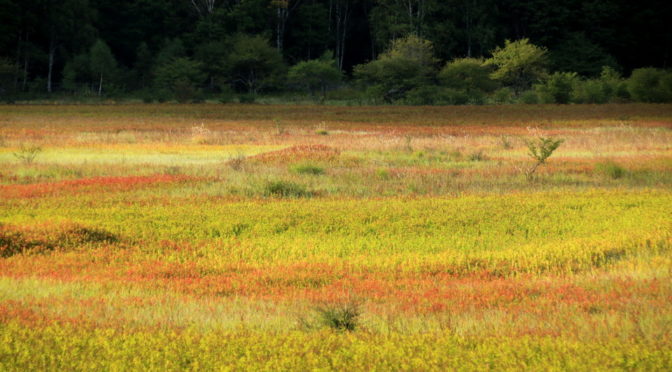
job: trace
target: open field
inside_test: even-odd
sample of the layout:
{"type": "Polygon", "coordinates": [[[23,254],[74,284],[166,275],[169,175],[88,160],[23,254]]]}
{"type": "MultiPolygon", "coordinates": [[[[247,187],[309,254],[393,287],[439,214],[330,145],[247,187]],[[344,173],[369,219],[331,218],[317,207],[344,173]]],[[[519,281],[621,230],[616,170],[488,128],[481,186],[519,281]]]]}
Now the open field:
{"type": "Polygon", "coordinates": [[[0,106],[0,370],[480,370],[668,370],[672,368],[672,105],[635,105],[586,106],[382,107],[265,106],[261,105],[0,106]],[[565,139],[558,149],[531,177],[524,174],[533,164],[525,141],[541,136],[565,139]]]}

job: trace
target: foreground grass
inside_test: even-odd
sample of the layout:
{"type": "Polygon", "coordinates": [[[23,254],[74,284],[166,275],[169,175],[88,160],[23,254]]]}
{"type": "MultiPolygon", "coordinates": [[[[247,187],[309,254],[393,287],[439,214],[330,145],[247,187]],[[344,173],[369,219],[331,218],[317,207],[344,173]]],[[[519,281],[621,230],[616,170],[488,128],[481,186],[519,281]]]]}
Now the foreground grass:
{"type": "Polygon", "coordinates": [[[343,334],[327,331],[310,333],[298,332],[271,333],[250,331],[218,332],[205,334],[189,331],[153,331],[126,333],[106,329],[84,330],[71,327],[53,326],[37,329],[27,329],[15,324],[0,325],[0,355],[8,356],[0,360],[0,366],[6,371],[33,370],[95,370],[99,369],[114,370],[176,371],[181,370],[247,370],[251,371],[304,370],[461,370],[488,369],[507,370],[536,369],[551,370],[665,370],[672,361],[672,354],[666,344],[622,340],[599,343],[588,343],[547,338],[524,337],[502,343],[500,338],[467,339],[444,333],[434,333],[409,336],[363,334],[343,334]]]}

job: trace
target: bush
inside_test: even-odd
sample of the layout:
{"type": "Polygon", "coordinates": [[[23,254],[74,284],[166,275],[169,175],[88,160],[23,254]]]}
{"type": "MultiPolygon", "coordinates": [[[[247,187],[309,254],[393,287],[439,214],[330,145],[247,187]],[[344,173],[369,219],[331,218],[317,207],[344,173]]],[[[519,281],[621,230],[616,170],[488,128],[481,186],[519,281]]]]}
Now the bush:
{"type": "Polygon", "coordinates": [[[484,154],[483,150],[479,150],[470,154],[469,155],[468,157],[469,161],[475,161],[473,162],[479,161],[483,161],[487,160],[487,156],[484,154]]]}
{"type": "Polygon", "coordinates": [[[271,197],[290,198],[294,198],[309,197],[313,195],[310,192],[306,190],[305,186],[295,183],[281,180],[277,181],[268,182],[265,186],[264,190],[264,194],[271,197]]]}
{"type": "Polygon", "coordinates": [[[363,99],[363,92],[350,86],[343,86],[327,92],[327,100],[348,101],[354,101],[361,102],[363,99]]]}
{"type": "Polygon", "coordinates": [[[149,90],[142,90],[140,93],[140,98],[141,98],[143,103],[150,103],[154,102],[155,98],[153,93],[149,90]]]}
{"type": "Polygon", "coordinates": [[[344,304],[336,304],[320,307],[317,310],[320,325],[340,331],[355,331],[359,323],[359,318],[361,314],[360,307],[357,303],[348,302],[344,304]]]}
{"type": "Polygon", "coordinates": [[[311,175],[321,175],[325,173],[324,168],[311,164],[298,164],[294,166],[293,166],[291,170],[296,173],[300,174],[311,175]]]}
{"type": "Polygon", "coordinates": [[[376,177],[383,180],[387,180],[390,179],[390,175],[391,177],[389,170],[381,168],[379,170],[378,168],[375,172],[376,177]]]}
{"type": "Polygon", "coordinates": [[[659,103],[672,101],[672,72],[654,68],[641,68],[633,71],[630,78],[627,83],[629,92],[633,99],[638,102],[659,103]]]}
{"type": "Polygon", "coordinates": [[[600,81],[603,85],[603,89],[609,101],[624,101],[630,99],[630,95],[626,81],[621,76],[617,71],[610,67],[604,66],[600,76],[600,81]]]}
{"type": "Polygon", "coordinates": [[[524,92],[520,95],[519,100],[520,103],[527,104],[538,104],[539,102],[539,98],[537,92],[533,91],[534,90],[531,90],[524,92]]]}
{"type": "Polygon", "coordinates": [[[175,98],[179,103],[196,102],[203,102],[202,92],[193,85],[193,83],[186,79],[183,78],[176,81],[173,86],[173,91],[175,98]]]}
{"type": "Polygon", "coordinates": [[[256,95],[251,93],[247,94],[242,94],[238,96],[238,99],[239,103],[247,104],[251,104],[256,102],[256,95]]]}
{"type": "Polygon", "coordinates": [[[581,81],[576,81],[572,95],[571,101],[575,103],[584,103],[599,104],[603,103],[624,101],[628,100],[630,96],[627,90],[627,83],[621,78],[620,74],[610,67],[604,66],[600,78],[581,81]]]}
{"type": "Polygon", "coordinates": [[[479,92],[472,92],[471,96],[467,91],[435,86],[424,86],[412,90],[407,93],[405,98],[402,102],[408,105],[454,105],[477,104],[482,104],[484,101],[484,96],[479,92]]]}
{"type": "Polygon", "coordinates": [[[221,91],[218,97],[218,102],[224,104],[231,103],[235,101],[235,93],[229,86],[225,86],[221,88],[221,91]]]}
{"type": "Polygon", "coordinates": [[[592,80],[581,81],[577,82],[573,91],[571,101],[575,103],[582,103],[599,104],[608,102],[610,98],[605,91],[603,83],[599,80],[591,79],[592,80]]]}
{"type": "Polygon", "coordinates": [[[494,103],[501,104],[509,104],[514,102],[514,94],[513,90],[507,87],[502,87],[504,88],[497,89],[492,95],[492,99],[494,103]]]}
{"type": "Polygon", "coordinates": [[[570,100],[575,85],[578,81],[578,77],[576,73],[572,72],[557,72],[553,74],[542,84],[535,85],[535,89],[538,93],[544,103],[549,103],[568,104],[570,100]]]}
{"type": "Polygon", "coordinates": [[[409,105],[433,105],[439,103],[440,100],[441,88],[434,86],[423,86],[411,90],[407,93],[403,103],[409,105]]]}
{"type": "Polygon", "coordinates": [[[612,179],[619,179],[624,177],[627,173],[626,169],[622,167],[616,163],[612,161],[606,161],[608,162],[601,163],[596,165],[595,170],[600,173],[612,179]]]}

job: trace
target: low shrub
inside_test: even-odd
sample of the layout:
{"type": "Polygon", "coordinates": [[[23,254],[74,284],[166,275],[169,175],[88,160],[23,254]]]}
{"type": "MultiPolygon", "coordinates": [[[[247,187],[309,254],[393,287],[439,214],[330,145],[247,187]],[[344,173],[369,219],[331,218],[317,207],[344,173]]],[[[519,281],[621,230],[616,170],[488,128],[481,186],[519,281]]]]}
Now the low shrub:
{"type": "Polygon", "coordinates": [[[297,164],[295,165],[290,169],[294,172],[298,174],[313,175],[321,175],[325,173],[325,172],[324,168],[313,164],[307,163],[305,164],[297,164]]]}
{"type": "Polygon", "coordinates": [[[318,321],[321,326],[330,328],[339,331],[346,331],[351,332],[356,330],[359,325],[359,319],[361,312],[359,304],[354,302],[348,302],[341,304],[332,304],[320,307],[316,309],[318,314],[318,321]]]}
{"type": "Polygon", "coordinates": [[[525,104],[538,104],[539,102],[539,98],[538,93],[532,90],[530,90],[522,93],[519,98],[519,102],[525,104]]]}
{"type": "Polygon", "coordinates": [[[482,161],[487,160],[487,158],[483,151],[481,150],[480,150],[470,154],[468,158],[471,161],[482,161]]]}
{"type": "Polygon", "coordinates": [[[509,104],[514,103],[514,93],[512,89],[505,87],[500,88],[494,91],[491,98],[494,103],[499,104],[509,104]]]}
{"type": "Polygon", "coordinates": [[[309,197],[313,195],[307,190],[305,186],[293,182],[280,180],[278,181],[272,181],[267,183],[264,188],[264,195],[269,197],[290,198],[294,198],[309,197]]]}
{"type": "Polygon", "coordinates": [[[238,96],[238,99],[239,103],[246,104],[251,104],[256,102],[256,95],[252,94],[242,94],[238,96]]]}
{"type": "Polygon", "coordinates": [[[553,74],[542,84],[535,85],[535,89],[538,93],[544,103],[568,104],[575,86],[579,80],[577,74],[573,72],[557,72],[553,74]]]}
{"type": "Polygon", "coordinates": [[[621,179],[627,174],[627,170],[618,164],[612,161],[606,161],[608,162],[601,163],[596,165],[595,170],[599,173],[612,179],[621,179]]]}
{"type": "Polygon", "coordinates": [[[381,168],[382,169],[377,169],[375,173],[377,178],[384,180],[388,180],[390,178],[390,174],[389,170],[381,168]]]}

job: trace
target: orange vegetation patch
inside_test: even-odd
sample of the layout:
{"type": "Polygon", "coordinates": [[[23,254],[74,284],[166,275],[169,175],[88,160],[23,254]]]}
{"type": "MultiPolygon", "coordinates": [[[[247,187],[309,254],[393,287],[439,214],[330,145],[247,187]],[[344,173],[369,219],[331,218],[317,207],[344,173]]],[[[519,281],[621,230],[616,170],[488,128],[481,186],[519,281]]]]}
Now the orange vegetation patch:
{"type": "Polygon", "coordinates": [[[334,159],[340,155],[340,151],[337,149],[329,146],[317,144],[318,145],[297,145],[281,150],[264,153],[250,157],[250,160],[266,163],[273,163],[275,162],[282,163],[303,160],[330,160],[334,159]]]}
{"type": "Polygon", "coordinates": [[[40,183],[24,185],[4,185],[0,186],[0,197],[7,198],[29,198],[53,195],[64,193],[73,193],[82,192],[93,189],[97,190],[102,188],[106,191],[124,191],[159,183],[167,183],[180,182],[192,179],[192,177],[181,175],[154,175],[150,176],[103,177],[97,177],[73,180],[68,180],[56,182],[40,183]]]}
{"type": "Polygon", "coordinates": [[[240,263],[233,263],[228,267],[211,268],[195,262],[173,263],[151,260],[138,260],[127,250],[113,252],[103,248],[83,254],[23,257],[16,257],[11,260],[0,260],[0,270],[4,276],[13,278],[32,277],[70,282],[94,282],[162,290],[196,298],[242,297],[275,302],[307,301],[312,303],[335,302],[348,297],[364,299],[374,307],[378,304],[391,303],[401,312],[418,313],[450,312],[457,313],[469,312],[473,309],[515,311],[519,310],[549,312],[561,305],[572,307],[579,311],[619,311],[634,307],[664,308],[672,297],[672,285],[655,279],[611,278],[607,287],[604,280],[597,277],[582,284],[577,284],[566,278],[554,277],[550,280],[538,280],[528,275],[504,278],[485,271],[464,275],[453,274],[450,267],[436,268],[430,272],[383,271],[317,263],[300,263],[267,267],[256,267],[240,263]],[[100,265],[101,260],[109,264],[100,265]]]}

